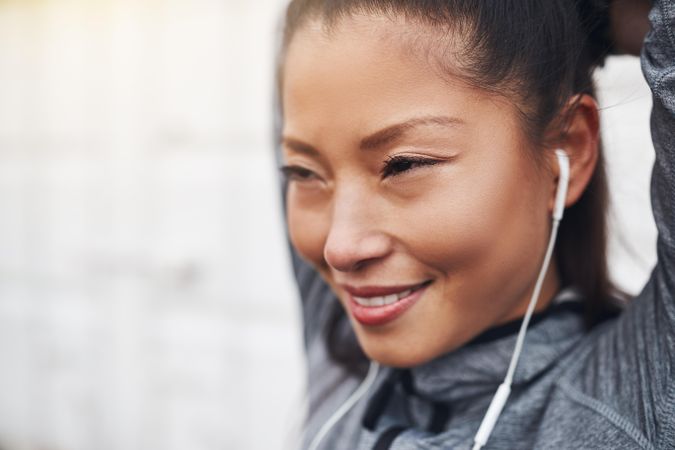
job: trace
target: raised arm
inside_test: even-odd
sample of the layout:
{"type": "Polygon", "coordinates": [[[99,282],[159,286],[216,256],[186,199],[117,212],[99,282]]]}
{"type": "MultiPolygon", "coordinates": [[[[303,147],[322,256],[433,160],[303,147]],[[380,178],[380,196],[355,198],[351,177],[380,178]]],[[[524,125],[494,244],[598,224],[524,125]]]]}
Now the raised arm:
{"type": "MultiPolygon", "coordinates": [[[[654,217],[658,231],[657,251],[658,261],[643,291],[632,301],[616,322],[605,328],[582,371],[572,377],[581,394],[606,405],[613,416],[637,430],[657,448],[675,448],[675,276],[675,0],[656,0],[649,14],[651,26],[641,50],[641,59],[644,76],[652,91],[653,107],[651,118],[651,131],[655,152],[655,160],[651,182],[651,196],[654,217]]],[[[624,45],[624,51],[635,50],[636,27],[624,35],[625,40],[616,39],[617,46],[624,45]]],[[[636,7],[643,3],[616,1],[614,7],[629,3],[636,7]]],[[[620,31],[616,22],[613,29],[615,33],[620,31]]]]}
{"type": "Polygon", "coordinates": [[[612,0],[609,5],[609,33],[613,46],[613,52],[620,54],[628,54],[639,57],[645,36],[650,28],[650,24],[648,14],[652,6],[652,0],[612,0]]]}
{"type": "MultiPolygon", "coordinates": [[[[671,0],[657,0],[649,16],[653,28],[648,34],[643,47],[641,58],[643,73],[653,93],[653,107],[651,119],[651,131],[656,155],[656,159],[652,176],[652,204],[659,235],[658,244],[659,265],[664,269],[671,269],[663,274],[669,283],[669,295],[674,296],[675,272],[675,2],[671,0]]],[[[675,308],[671,301],[671,307],[675,308]]]]}
{"type": "Polygon", "coordinates": [[[656,0],[649,16],[652,27],[643,45],[641,60],[644,75],[652,91],[653,107],[651,118],[651,132],[656,156],[651,181],[651,195],[653,212],[658,232],[657,250],[658,262],[646,291],[642,295],[653,301],[653,315],[643,317],[645,348],[646,356],[647,368],[653,368],[655,426],[657,448],[675,448],[675,223],[675,0],[656,0]]]}

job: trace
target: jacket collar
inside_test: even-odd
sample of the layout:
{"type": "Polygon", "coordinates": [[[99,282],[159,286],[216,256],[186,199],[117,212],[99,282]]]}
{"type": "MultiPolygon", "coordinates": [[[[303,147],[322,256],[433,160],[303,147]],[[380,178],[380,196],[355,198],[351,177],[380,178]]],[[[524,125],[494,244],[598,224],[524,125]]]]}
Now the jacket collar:
{"type": "MultiPolygon", "coordinates": [[[[489,329],[461,348],[441,356],[427,363],[410,369],[410,386],[416,395],[434,402],[452,402],[477,395],[493,393],[505,377],[515,345],[522,318],[517,320],[489,329]]],[[[559,358],[575,346],[585,332],[581,299],[573,289],[566,289],[558,293],[546,310],[532,316],[525,339],[523,349],[514,375],[513,386],[525,384],[556,363],[559,358]]]]}

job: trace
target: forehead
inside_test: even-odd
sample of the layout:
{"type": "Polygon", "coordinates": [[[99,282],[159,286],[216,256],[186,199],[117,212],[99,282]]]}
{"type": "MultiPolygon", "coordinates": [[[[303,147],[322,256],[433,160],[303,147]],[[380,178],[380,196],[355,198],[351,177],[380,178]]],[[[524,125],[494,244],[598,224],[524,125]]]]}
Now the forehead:
{"type": "Polygon", "coordinates": [[[353,109],[362,109],[367,106],[374,107],[373,100],[377,97],[402,98],[431,84],[442,84],[445,80],[421,52],[413,50],[423,38],[415,25],[378,16],[355,16],[342,20],[330,28],[317,21],[309,22],[296,32],[288,48],[284,62],[282,92],[284,103],[284,112],[287,117],[302,112],[317,114],[321,103],[336,112],[339,105],[349,105],[353,109]]]}
{"type": "Polygon", "coordinates": [[[414,67],[416,71],[433,69],[436,75],[443,78],[446,73],[454,71],[451,55],[459,52],[459,41],[449,32],[443,33],[428,26],[399,17],[356,14],[347,16],[329,24],[317,19],[310,20],[302,25],[295,33],[288,46],[284,63],[284,74],[286,79],[299,71],[308,72],[307,68],[324,76],[345,65],[351,64],[351,70],[367,68],[381,76],[392,70],[399,71],[414,67]],[[443,71],[436,68],[442,54],[443,71]]]}
{"type": "Polygon", "coordinates": [[[326,136],[327,132],[339,129],[342,136],[352,132],[354,140],[375,128],[415,116],[449,115],[461,117],[466,123],[485,114],[485,110],[501,100],[472,86],[459,76],[453,76],[453,55],[462,44],[452,39],[453,34],[430,31],[429,27],[400,18],[366,15],[354,15],[343,19],[329,27],[318,21],[310,21],[297,30],[290,43],[285,57],[282,90],[284,117],[284,131],[313,141],[326,136]],[[434,62],[440,48],[444,57],[443,68],[434,62]]]}
{"type": "Polygon", "coordinates": [[[309,21],[296,32],[289,45],[284,62],[284,94],[296,87],[306,90],[316,84],[326,85],[343,79],[345,85],[357,80],[361,83],[382,82],[385,77],[389,79],[406,68],[405,60],[414,56],[414,52],[409,51],[409,31],[401,27],[397,29],[391,20],[380,16],[363,16],[359,15],[342,19],[332,25],[316,20],[309,21]]]}

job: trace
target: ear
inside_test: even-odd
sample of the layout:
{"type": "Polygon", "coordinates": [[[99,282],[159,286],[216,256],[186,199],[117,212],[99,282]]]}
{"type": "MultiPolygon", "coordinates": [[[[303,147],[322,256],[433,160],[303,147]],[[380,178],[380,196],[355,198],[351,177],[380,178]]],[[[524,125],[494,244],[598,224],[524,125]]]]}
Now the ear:
{"type": "MultiPolygon", "coordinates": [[[[599,120],[598,107],[594,98],[586,94],[580,94],[569,100],[566,108],[567,120],[567,126],[562,135],[555,139],[558,148],[562,149],[568,154],[570,166],[570,177],[565,206],[569,207],[577,202],[586,188],[595,170],[599,155],[599,120]]],[[[554,151],[550,151],[549,163],[554,175],[553,188],[548,208],[553,211],[559,173],[559,169],[554,151]]]]}

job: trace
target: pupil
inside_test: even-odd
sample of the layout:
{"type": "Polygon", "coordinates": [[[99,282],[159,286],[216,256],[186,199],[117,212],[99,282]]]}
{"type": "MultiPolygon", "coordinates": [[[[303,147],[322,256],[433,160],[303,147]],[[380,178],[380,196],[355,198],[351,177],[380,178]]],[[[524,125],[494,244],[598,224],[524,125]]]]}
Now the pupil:
{"type": "Polygon", "coordinates": [[[397,161],[394,166],[395,170],[400,171],[405,171],[411,168],[412,162],[410,161],[397,161]]]}

